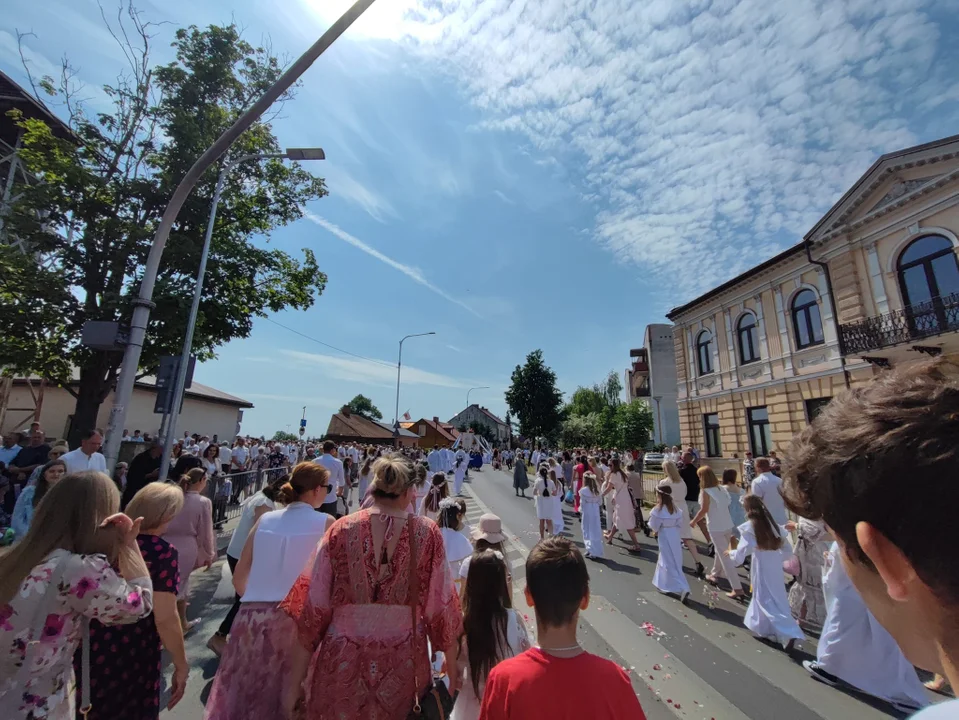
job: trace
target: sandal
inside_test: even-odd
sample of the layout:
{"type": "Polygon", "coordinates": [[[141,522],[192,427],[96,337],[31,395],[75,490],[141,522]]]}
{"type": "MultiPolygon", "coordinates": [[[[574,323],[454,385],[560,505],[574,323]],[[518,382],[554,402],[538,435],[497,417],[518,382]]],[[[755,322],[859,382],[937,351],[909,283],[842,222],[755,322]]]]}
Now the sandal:
{"type": "Polygon", "coordinates": [[[718,577],[712,574],[707,574],[703,579],[711,585],[718,586],[718,577]]]}

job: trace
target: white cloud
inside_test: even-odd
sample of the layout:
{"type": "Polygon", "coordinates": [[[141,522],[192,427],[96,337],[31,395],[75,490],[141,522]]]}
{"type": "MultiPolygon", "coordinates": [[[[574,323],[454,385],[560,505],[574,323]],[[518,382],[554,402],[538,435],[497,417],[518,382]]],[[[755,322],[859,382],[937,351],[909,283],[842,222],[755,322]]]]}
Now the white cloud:
{"type": "Polygon", "coordinates": [[[446,347],[451,350],[458,353],[463,353],[464,351],[460,348],[456,346],[447,343],[446,347]]]}
{"type": "Polygon", "coordinates": [[[378,222],[385,222],[387,216],[396,218],[398,214],[390,202],[382,196],[361,183],[340,167],[328,163],[325,177],[331,198],[342,198],[359,206],[378,222]]]}
{"type": "MultiPolygon", "coordinates": [[[[329,376],[335,379],[378,386],[395,387],[396,379],[395,366],[389,367],[387,361],[372,362],[368,360],[341,357],[329,355],[284,349],[279,353],[290,358],[300,364],[321,369],[329,376]]],[[[402,384],[407,385],[426,385],[449,388],[467,389],[473,386],[473,382],[404,365],[402,369],[402,384]]]]}
{"type": "Polygon", "coordinates": [[[399,38],[457,75],[458,81],[484,115],[486,127],[525,134],[543,157],[554,157],[583,173],[583,198],[598,205],[592,236],[618,259],[640,266],[678,300],[699,292],[761,260],[775,249],[797,240],[880,154],[916,143],[911,114],[934,111],[936,92],[955,93],[954,78],[932,70],[946,43],[931,15],[935,0],[874,0],[715,1],[549,0],[446,0],[413,6],[409,0],[371,7],[367,36],[399,38]]]}
{"type": "Polygon", "coordinates": [[[452,296],[427,280],[420,269],[399,262],[389,257],[320,216],[307,211],[305,217],[327,230],[335,236],[380,261],[399,271],[416,282],[452,303],[458,305],[477,317],[483,316],[466,303],[452,296]]]}
{"type": "Polygon", "coordinates": [[[512,205],[516,205],[515,201],[506,195],[506,194],[499,190],[494,190],[493,193],[495,195],[501,200],[506,203],[512,205]]]}

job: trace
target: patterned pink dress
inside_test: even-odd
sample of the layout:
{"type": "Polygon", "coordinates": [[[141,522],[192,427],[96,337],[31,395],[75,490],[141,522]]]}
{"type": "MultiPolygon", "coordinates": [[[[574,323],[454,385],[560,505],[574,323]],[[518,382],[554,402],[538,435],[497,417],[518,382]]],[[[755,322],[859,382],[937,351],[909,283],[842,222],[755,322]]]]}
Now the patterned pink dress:
{"type": "MultiPolygon", "coordinates": [[[[379,569],[373,546],[372,523],[378,520],[366,509],[338,520],[325,535],[312,564],[307,567],[281,606],[296,622],[299,641],[313,653],[306,684],[306,716],[312,720],[404,720],[412,708],[414,695],[414,661],[411,639],[411,613],[409,604],[410,523],[397,519],[399,535],[386,578],[376,585],[379,569]]],[[[446,558],[442,536],[437,525],[422,516],[412,516],[412,529],[416,533],[420,596],[415,664],[416,695],[423,695],[432,677],[426,646],[427,637],[435,650],[450,648],[461,634],[462,616],[446,558]]]]}
{"type": "Polygon", "coordinates": [[[128,582],[116,573],[103,555],[77,555],[64,550],[56,550],[30,572],[9,604],[0,607],[0,716],[5,720],[73,720],[75,713],[75,682],[73,658],[81,639],[81,617],[96,619],[106,625],[134,623],[152,613],[152,585],[149,577],[128,582]],[[32,637],[36,614],[55,570],[61,562],[67,563],[58,587],[54,613],[47,615],[40,638],[32,637]],[[31,656],[32,666],[21,671],[29,642],[37,642],[31,656]]]}

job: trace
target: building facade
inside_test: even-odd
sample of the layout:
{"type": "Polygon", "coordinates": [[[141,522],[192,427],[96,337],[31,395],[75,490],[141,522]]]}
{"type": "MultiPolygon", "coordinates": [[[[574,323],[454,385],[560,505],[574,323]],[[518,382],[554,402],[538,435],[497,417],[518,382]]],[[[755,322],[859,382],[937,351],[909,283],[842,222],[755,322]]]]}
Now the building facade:
{"type": "Polygon", "coordinates": [[[647,402],[653,414],[654,426],[652,437],[653,443],[671,445],[680,443],[680,430],[675,351],[672,325],[664,324],[653,324],[646,327],[643,347],[631,350],[632,365],[626,371],[625,384],[629,401],[639,399],[647,402]]]}
{"type": "Polygon", "coordinates": [[[494,435],[496,445],[505,446],[508,442],[510,434],[506,423],[487,409],[477,404],[473,404],[449,419],[448,424],[458,429],[464,425],[468,428],[486,425],[494,435]]]}
{"type": "Polygon", "coordinates": [[[959,135],[882,156],[823,217],[798,244],[670,313],[678,380],[678,404],[682,441],[695,446],[704,457],[730,458],[750,451],[758,456],[785,449],[793,437],[840,391],[866,382],[887,367],[917,362],[928,356],[959,356],[959,135]]]}

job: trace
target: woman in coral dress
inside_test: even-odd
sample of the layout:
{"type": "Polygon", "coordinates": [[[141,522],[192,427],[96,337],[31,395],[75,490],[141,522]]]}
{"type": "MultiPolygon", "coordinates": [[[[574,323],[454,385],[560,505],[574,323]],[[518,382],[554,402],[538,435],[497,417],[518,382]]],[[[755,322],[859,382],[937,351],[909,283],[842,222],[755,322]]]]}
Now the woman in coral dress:
{"type": "Polygon", "coordinates": [[[284,691],[284,711],[292,717],[298,704],[309,720],[406,720],[416,698],[423,697],[432,679],[427,640],[434,651],[444,651],[454,660],[462,623],[459,600],[452,581],[440,529],[433,521],[406,511],[414,499],[414,477],[410,463],[397,454],[378,460],[373,466],[372,507],[339,519],[330,529],[281,607],[296,621],[298,640],[291,649],[291,666],[284,691]],[[411,534],[417,581],[416,626],[412,632],[411,534]]]}

